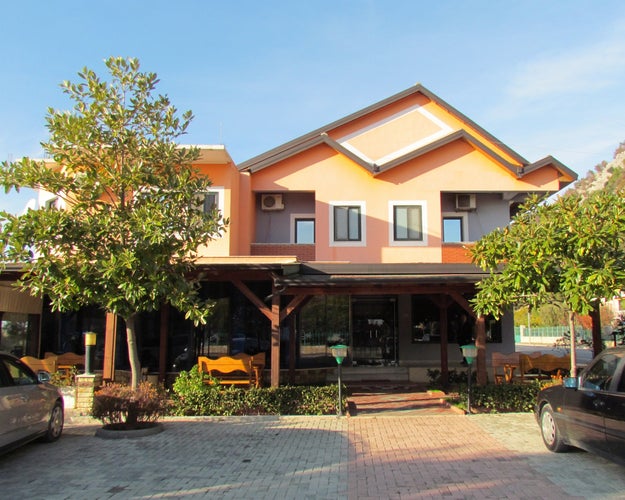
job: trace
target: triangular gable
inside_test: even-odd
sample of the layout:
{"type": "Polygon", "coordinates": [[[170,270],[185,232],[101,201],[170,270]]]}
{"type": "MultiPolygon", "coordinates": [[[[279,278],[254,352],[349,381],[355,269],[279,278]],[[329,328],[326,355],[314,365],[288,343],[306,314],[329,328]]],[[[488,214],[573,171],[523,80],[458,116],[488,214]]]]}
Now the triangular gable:
{"type": "Polygon", "coordinates": [[[556,160],[550,157],[532,164],[423,86],[419,84],[406,90],[275,148],[244,162],[238,166],[241,171],[255,172],[321,144],[325,144],[349,158],[375,175],[458,140],[466,141],[514,175],[520,177],[539,168],[550,166],[558,170],[565,185],[576,179],[576,174],[556,160]],[[439,109],[438,113],[433,112],[437,108],[431,108],[430,103],[434,103],[439,109]]]}

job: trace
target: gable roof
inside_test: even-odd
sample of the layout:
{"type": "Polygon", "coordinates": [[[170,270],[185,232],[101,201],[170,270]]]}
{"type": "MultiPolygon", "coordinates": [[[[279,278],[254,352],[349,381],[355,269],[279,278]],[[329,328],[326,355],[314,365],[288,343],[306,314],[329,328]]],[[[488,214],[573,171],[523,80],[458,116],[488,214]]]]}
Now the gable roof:
{"type": "MultiPolygon", "coordinates": [[[[519,178],[535,170],[549,166],[555,168],[562,176],[563,186],[577,179],[577,174],[549,155],[538,162],[531,163],[439,97],[420,84],[418,84],[392,96],[308,133],[239,164],[239,170],[253,173],[321,144],[325,144],[344,155],[370,172],[374,176],[450,143],[460,140],[468,142],[519,178]],[[430,135],[430,140],[423,141],[385,158],[383,162],[377,162],[349,145],[349,140],[338,140],[331,137],[333,131],[415,94],[420,94],[444,109],[475,132],[475,136],[463,128],[455,131],[443,124],[430,135]],[[489,143],[495,145],[509,160],[496,151],[489,143]]],[[[433,122],[438,120],[431,116],[433,122]]]]}

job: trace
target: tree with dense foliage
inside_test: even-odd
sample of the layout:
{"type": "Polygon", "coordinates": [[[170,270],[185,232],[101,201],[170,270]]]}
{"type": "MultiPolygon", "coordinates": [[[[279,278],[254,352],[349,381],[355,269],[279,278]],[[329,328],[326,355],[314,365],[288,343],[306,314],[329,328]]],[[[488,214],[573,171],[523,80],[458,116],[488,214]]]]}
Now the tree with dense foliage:
{"type": "Polygon", "coordinates": [[[622,193],[595,191],[586,195],[571,193],[550,203],[533,196],[524,204],[509,226],[491,232],[478,241],[472,251],[473,261],[484,270],[490,271],[490,275],[479,283],[473,303],[478,314],[491,314],[498,317],[509,307],[523,304],[532,308],[556,301],[566,305],[571,329],[571,374],[576,373],[574,322],[576,314],[588,314],[595,309],[598,300],[618,296],[625,287],[625,199],[622,193]]]}
{"type": "Polygon", "coordinates": [[[53,310],[69,311],[93,304],[125,320],[133,389],[138,385],[140,370],[135,324],[137,313],[155,310],[168,303],[184,313],[186,318],[197,323],[205,322],[212,305],[200,299],[197,282],[190,278],[199,247],[219,235],[227,223],[214,208],[205,212],[202,201],[211,181],[192,164],[199,156],[199,149],[180,147],[175,141],[185,133],[192,119],[190,110],[181,116],[165,95],[153,95],[158,81],[156,74],[141,72],[137,59],[110,58],[104,61],[111,77],[107,83],[87,67],[79,73],[80,83],[64,82],[61,86],[74,104],[72,113],[49,109],[46,119],[50,137],[42,146],[52,163],[25,158],[16,162],[4,162],[0,171],[0,183],[7,190],[28,187],[53,193],[65,202],[66,210],[45,207],[17,216],[0,212],[0,248],[2,262],[24,263],[24,272],[17,285],[34,296],[49,296],[53,310]]]}

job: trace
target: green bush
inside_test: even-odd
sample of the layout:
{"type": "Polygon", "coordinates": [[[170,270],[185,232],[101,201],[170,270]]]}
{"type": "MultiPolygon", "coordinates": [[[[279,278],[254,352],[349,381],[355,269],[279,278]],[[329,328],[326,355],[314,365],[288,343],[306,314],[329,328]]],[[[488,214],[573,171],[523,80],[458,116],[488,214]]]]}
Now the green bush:
{"type": "Polygon", "coordinates": [[[167,392],[161,387],[152,385],[148,382],[142,382],[134,391],[130,386],[119,384],[108,384],[95,392],[92,416],[102,422],[105,427],[113,428],[117,427],[129,429],[143,427],[147,424],[155,422],[167,412],[168,404],[167,392]]]}
{"type": "MultiPolygon", "coordinates": [[[[471,408],[482,412],[491,413],[528,412],[533,411],[538,392],[544,387],[553,383],[550,381],[532,381],[534,382],[519,384],[489,384],[482,386],[472,385],[471,390],[471,408]]],[[[454,402],[466,409],[467,405],[467,385],[458,388],[458,395],[454,402]]]]}
{"type": "MultiPolygon", "coordinates": [[[[218,380],[213,378],[210,384],[205,383],[208,377],[199,373],[195,366],[188,372],[184,371],[179,374],[172,387],[172,404],[171,411],[174,415],[189,416],[210,415],[214,416],[249,415],[331,415],[337,413],[338,385],[320,386],[285,386],[266,388],[238,388],[219,384],[218,380]]],[[[346,409],[346,400],[343,396],[343,409],[346,409]]]]}
{"type": "Polygon", "coordinates": [[[58,387],[67,387],[75,385],[75,377],[78,373],[78,369],[74,366],[70,370],[69,375],[65,372],[60,371],[56,371],[50,374],[50,383],[58,387]]]}

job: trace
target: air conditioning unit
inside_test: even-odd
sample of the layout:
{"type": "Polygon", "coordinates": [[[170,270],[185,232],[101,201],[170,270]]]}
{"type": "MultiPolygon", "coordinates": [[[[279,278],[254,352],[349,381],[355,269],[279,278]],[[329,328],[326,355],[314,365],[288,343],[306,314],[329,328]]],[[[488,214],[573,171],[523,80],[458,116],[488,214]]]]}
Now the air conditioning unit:
{"type": "Polygon", "coordinates": [[[262,194],[261,197],[261,209],[265,211],[271,211],[282,210],[284,209],[283,198],[283,194],[262,194]]]}
{"type": "Polygon", "coordinates": [[[474,210],[476,207],[476,198],[475,194],[456,194],[456,210],[474,210]]]}

